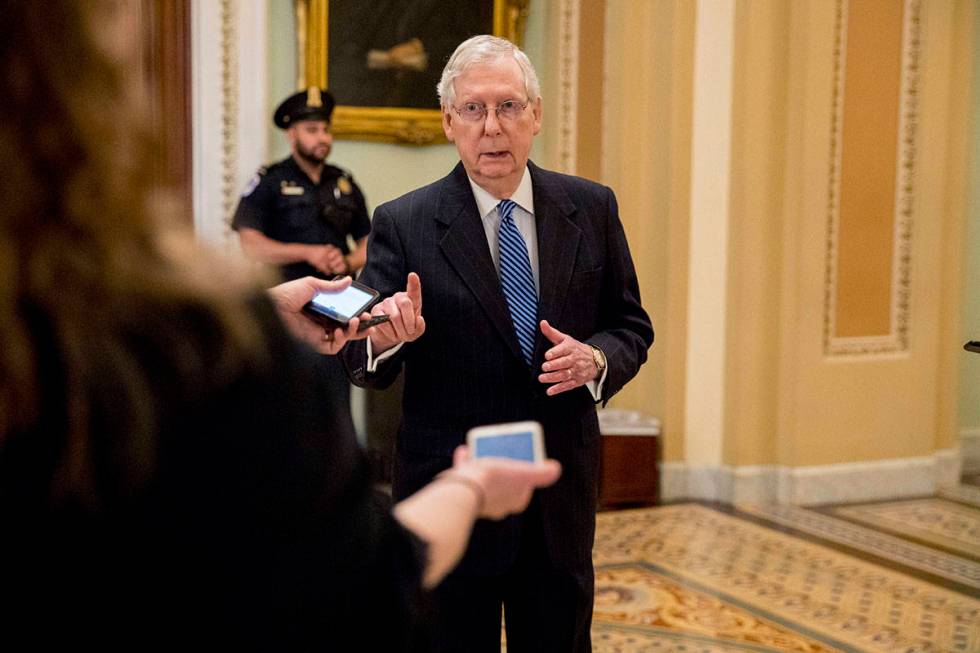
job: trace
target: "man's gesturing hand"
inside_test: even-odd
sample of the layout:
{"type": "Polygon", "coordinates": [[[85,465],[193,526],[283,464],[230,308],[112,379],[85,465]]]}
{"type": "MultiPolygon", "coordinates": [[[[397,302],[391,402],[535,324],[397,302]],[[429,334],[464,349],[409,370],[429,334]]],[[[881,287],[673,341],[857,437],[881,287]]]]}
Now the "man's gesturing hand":
{"type": "Polygon", "coordinates": [[[385,314],[389,316],[389,321],[373,328],[374,332],[371,337],[372,354],[377,355],[401,343],[414,341],[425,332],[425,322],[422,316],[422,295],[420,277],[412,271],[407,278],[406,291],[401,291],[377,304],[372,308],[371,315],[385,314]]]}
{"type": "Polygon", "coordinates": [[[592,349],[587,345],[552,327],[546,320],[541,320],[540,325],[542,333],[554,346],[545,353],[545,361],[542,366],[542,373],[538,378],[541,383],[552,384],[545,392],[551,396],[577,388],[597,378],[598,372],[593,356],[592,349]]]}

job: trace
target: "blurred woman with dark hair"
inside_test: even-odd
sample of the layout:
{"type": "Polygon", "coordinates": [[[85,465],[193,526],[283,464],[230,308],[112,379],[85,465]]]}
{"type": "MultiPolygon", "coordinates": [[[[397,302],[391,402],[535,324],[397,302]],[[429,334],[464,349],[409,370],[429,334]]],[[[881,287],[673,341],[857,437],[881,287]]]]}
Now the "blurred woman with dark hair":
{"type": "Polygon", "coordinates": [[[134,93],[137,87],[116,64],[121,39],[133,37],[134,29],[117,28],[124,3],[0,0],[0,159],[8,162],[0,179],[0,521],[0,637],[9,642],[27,634],[33,650],[64,643],[133,649],[216,646],[252,649],[401,650],[418,635],[418,598],[458,561],[475,518],[501,518],[525,507],[534,488],[554,482],[560,472],[554,461],[533,465],[507,461],[468,460],[461,449],[452,471],[389,511],[378,508],[353,434],[334,427],[315,400],[311,380],[280,320],[324,354],[334,353],[356,333],[356,323],[324,340],[322,331],[298,313],[315,291],[349,284],[305,279],[273,289],[271,303],[256,279],[196,247],[189,229],[148,175],[156,152],[134,93]]]}

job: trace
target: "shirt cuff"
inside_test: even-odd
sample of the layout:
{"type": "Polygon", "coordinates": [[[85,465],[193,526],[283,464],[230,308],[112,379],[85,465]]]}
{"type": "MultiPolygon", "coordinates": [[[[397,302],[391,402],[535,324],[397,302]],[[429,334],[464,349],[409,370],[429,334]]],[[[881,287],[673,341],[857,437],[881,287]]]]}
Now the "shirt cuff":
{"type": "Polygon", "coordinates": [[[598,380],[587,381],[586,386],[591,394],[595,402],[600,402],[602,399],[602,390],[608,371],[608,364],[601,376],[598,380]]]}
{"type": "Polygon", "coordinates": [[[404,343],[400,343],[380,354],[375,359],[373,355],[371,339],[367,338],[366,344],[367,356],[367,363],[366,367],[367,373],[376,373],[377,371],[378,364],[391,357],[402,347],[404,343]]]}

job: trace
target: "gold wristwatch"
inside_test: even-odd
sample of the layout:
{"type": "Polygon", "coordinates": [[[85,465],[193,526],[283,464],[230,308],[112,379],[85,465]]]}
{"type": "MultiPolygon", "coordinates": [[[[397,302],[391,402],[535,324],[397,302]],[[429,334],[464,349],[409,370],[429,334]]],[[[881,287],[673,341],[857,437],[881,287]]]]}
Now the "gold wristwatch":
{"type": "Polygon", "coordinates": [[[589,345],[592,350],[593,360],[597,370],[596,379],[600,378],[605,370],[607,365],[606,357],[602,350],[595,345],[589,344],[589,345]]]}

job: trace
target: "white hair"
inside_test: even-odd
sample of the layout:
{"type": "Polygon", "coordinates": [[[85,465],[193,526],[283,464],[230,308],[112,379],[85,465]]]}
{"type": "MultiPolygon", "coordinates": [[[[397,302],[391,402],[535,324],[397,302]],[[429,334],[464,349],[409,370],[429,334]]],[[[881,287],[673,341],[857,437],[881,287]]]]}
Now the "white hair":
{"type": "Polygon", "coordinates": [[[495,63],[510,56],[517,62],[523,74],[526,93],[530,102],[536,101],[540,96],[540,88],[536,71],[526,54],[508,40],[490,35],[480,35],[469,38],[459,45],[451,56],[442,73],[437,89],[441,107],[445,110],[454,105],[455,99],[454,81],[469,67],[478,64],[488,64],[495,63]]]}

